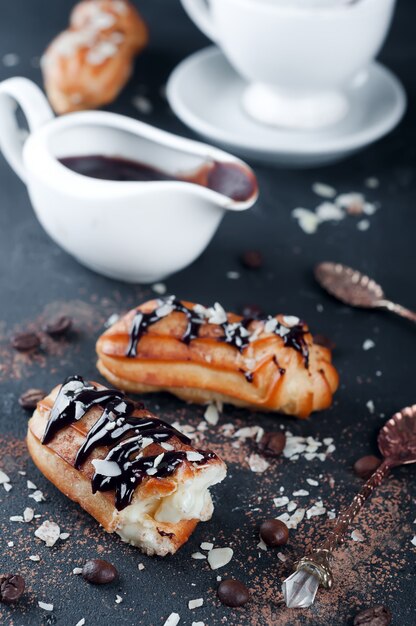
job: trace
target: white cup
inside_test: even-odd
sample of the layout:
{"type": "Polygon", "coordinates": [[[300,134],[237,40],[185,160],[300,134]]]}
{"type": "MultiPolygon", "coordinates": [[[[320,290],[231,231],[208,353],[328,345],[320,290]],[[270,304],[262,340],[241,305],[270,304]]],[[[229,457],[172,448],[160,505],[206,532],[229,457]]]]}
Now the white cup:
{"type": "Polygon", "coordinates": [[[200,29],[220,47],[235,70],[249,83],[243,98],[243,105],[246,111],[258,121],[288,128],[314,129],[331,125],[342,119],[348,111],[348,102],[342,90],[358,77],[363,77],[368,66],[378,53],[386,37],[395,5],[395,0],[331,0],[270,0],[181,0],[186,11],[200,29]]]}

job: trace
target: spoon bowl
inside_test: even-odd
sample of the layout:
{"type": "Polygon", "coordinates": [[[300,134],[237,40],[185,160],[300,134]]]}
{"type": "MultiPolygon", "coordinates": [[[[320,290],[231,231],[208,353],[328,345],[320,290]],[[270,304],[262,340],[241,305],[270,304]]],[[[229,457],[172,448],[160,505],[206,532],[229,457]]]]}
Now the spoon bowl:
{"type": "Polygon", "coordinates": [[[416,404],[402,410],[394,414],[392,418],[388,420],[380,432],[378,438],[378,442],[379,450],[390,466],[397,466],[407,464],[416,463],[416,404]]]}
{"type": "Polygon", "coordinates": [[[328,262],[324,262],[317,265],[314,272],[317,282],[331,295],[346,304],[354,307],[372,309],[385,309],[411,321],[416,322],[416,313],[404,307],[385,298],[384,292],[381,286],[368,276],[354,269],[339,263],[328,262]]]}
{"type": "Polygon", "coordinates": [[[379,302],[384,298],[384,294],[383,290],[379,284],[369,277],[356,270],[338,263],[324,262],[316,266],[315,271],[315,276],[320,285],[333,296],[346,304],[357,307],[366,308],[370,308],[379,306],[379,302]]]}

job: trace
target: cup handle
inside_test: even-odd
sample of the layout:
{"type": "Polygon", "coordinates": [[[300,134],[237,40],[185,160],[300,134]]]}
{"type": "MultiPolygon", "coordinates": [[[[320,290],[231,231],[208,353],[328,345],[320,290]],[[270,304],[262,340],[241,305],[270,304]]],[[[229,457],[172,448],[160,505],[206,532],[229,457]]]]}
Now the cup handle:
{"type": "Polygon", "coordinates": [[[214,42],[216,43],[218,39],[208,3],[208,0],[181,0],[184,8],[189,16],[203,33],[214,42]]]}
{"type": "Polygon", "coordinates": [[[24,140],[16,118],[16,104],[20,106],[26,118],[31,133],[54,117],[52,110],[42,91],[31,81],[25,78],[17,77],[3,81],[0,85],[0,148],[9,164],[25,184],[27,178],[22,156],[24,140]]]}

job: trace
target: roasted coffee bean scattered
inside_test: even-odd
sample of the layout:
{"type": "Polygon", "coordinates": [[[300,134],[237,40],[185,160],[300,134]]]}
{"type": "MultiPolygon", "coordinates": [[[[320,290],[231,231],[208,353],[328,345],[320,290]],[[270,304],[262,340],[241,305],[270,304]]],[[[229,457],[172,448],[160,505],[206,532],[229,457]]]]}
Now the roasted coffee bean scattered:
{"type": "Polygon", "coordinates": [[[254,304],[250,304],[252,305],[245,305],[242,310],[242,316],[247,319],[260,319],[265,317],[264,313],[260,307],[254,304]]]}
{"type": "Polygon", "coordinates": [[[274,432],[266,432],[262,437],[258,445],[260,451],[264,456],[271,457],[276,457],[281,455],[285,447],[286,443],[286,434],[280,431],[274,432]]]}
{"type": "Polygon", "coordinates": [[[42,389],[29,389],[23,393],[21,395],[18,400],[20,406],[27,410],[35,410],[38,402],[44,398],[47,394],[42,389]]]}
{"type": "Polygon", "coordinates": [[[355,616],[354,622],[354,626],[388,626],[392,620],[392,616],[390,610],[383,606],[379,605],[377,606],[371,607],[362,611],[355,616]]]}
{"type": "Polygon", "coordinates": [[[243,266],[249,269],[258,270],[263,266],[263,257],[260,251],[254,250],[250,250],[243,253],[240,259],[243,266]]]}
{"type": "Polygon", "coordinates": [[[45,332],[53,337],[61,336],[67,333],[71,329],[72,325],[72,320],[70,317],[62,315],[46,323],[44,327],[45,332]]]}
{"type": "Polygon", "coordinates": [[[381,464],[381,460],[377,457],[373,455],[369,455],[361,458],[356,461],[353,467],[353,469],[356,475],[366,480],[372,475],[381,464]]]}
{"type": "Polygon", "coordinates": [[[117,569],[110,563],[101,559],[90,559],[83,565],[82,575],[84,579],[93,584],[98,584],[98,585],[110,583],[116,579],[118,575],[117,569]]]}
{"type": "Polygon", "coordinates": [[[317,334],[319,335],[314,335],[313,340],[314,344],[319,345],[328,349],[332,351],[336,348],[336,344],[330,339],[323,335],[321,335],[317,334]]]}
{"type": "Polygon", "coordinates": [[[260,536],[266,545],[273,547],[285,545],[288,541],[289,537],[289,532],[287,527],[285,523],[280,520],[272,518],[263,522],[260,527],[260,536]]]}
{"type": "Polygon", "coordinates": [[[0,601],[6,604],[9,604],[17,602],[23,594],[25,589],[25,581],[23,577],[17,574],[7,574],[5,575],[0,575],[0,601]]]}
{"type": "Polygon", "coordinates": [[[240,607],[246,604],[250,598],[250,593],[247,587],[240,581],[233,579],[227,579],[222,581],[218,587],[217,592],[218,597],[222,604],[231,607],[240,607]]]}
{"type": "Polygon", "coordinates": [[[20,333],[13,336],[11,342],[14,349],[18,351],[25,352],[32,351],[36,349],[40,346],[40,339],[36,334],[31,332],[25,333],[20,333]]]}

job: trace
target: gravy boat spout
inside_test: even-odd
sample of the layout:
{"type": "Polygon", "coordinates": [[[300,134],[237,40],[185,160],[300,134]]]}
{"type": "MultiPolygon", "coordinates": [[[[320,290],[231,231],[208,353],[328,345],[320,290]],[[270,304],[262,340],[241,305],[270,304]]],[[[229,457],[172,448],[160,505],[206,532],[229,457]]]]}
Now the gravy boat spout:
{"type": "Polygon", "coordinates": [[[134,283],[146,283],[160,280],[192,263],[210,242],[226,210],[241,211],[249,209],[256,201],[258,194],[256,178],[249,166],[233,156],[208,145],[179,137],[133,119],[113,113],[96,111],[73,113],[55,119],[40,89],[25,78],[12,78],[0,84],[0,146],[9,163],[26,184],[37,217],[52,239],[87,267],[108,277],[134,283]],[[17,101],[28,120],[30,135],[23,144],[13,111],[17,101]],[[104,178],[97,168],[104,164],[110,175],[104,178]],[[124,176],[127,167],[130,175],[124,176]]]}

